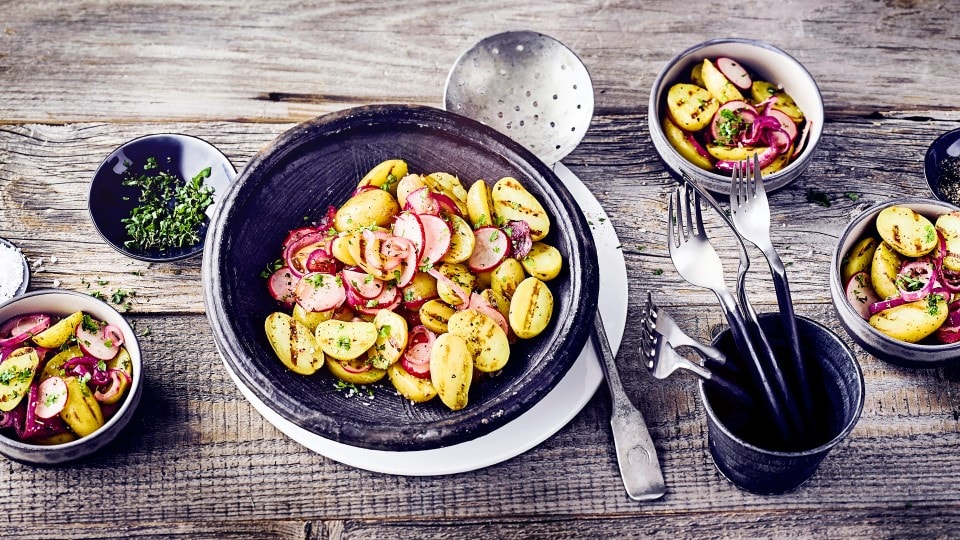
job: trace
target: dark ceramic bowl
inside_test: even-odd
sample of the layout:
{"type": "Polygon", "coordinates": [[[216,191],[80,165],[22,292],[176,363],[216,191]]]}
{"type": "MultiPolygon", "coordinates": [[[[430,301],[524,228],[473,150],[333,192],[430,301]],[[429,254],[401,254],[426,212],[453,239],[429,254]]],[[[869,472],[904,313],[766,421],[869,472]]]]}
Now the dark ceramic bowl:
{"type": "Polygon", "coordinates": [[[30,278],[30,270],[29,265],[25,257],[16,245],[4,238],[0,238],[0,244],[4,245],[8,249],[14,250],[18,255],[21,262],[22,271],[19,277],[20,281],[16,288],[12,291],[8,291],[11,295],[0,294],[0,302],[4,302],[12,298],[22,295],[28,289],[30,278]]]}
{"type": "Polygon", "coordinates": [[[126,397],[113,416],[98,430],[89,435],[70,442],[53,445],[42,445],[26,443],[0,434],[0,454],[18,462],[39,465],[53,465],[76,460],[94,453],[116,438],[132,418],[141,398],[143,382],[143,366],[137,337],[123,316],[108,304],[87,294],[73,291],[48,289],[31,292],[0,305],[0,323],[21,315],[33,313],[45,313],[62,317],[81,310],[100,320],[118,327],[124,336],[124,346],[130,354],[133,375],[126,397]]]}
{"type": "Polygon", "coordinates": [[[783,188],[801,175],[809,165],[820,139],[824,123],[824,108],[821,93],[811,74],[793,57],[777,47],[760,41],[740,38],[725,38],[711,40],[695,45],[680,53],[669,61],[657,76],[651,88],[648,105],[649,115],[648,129],[656,151],[670,173],[679,179],[684,170],[710,191],[727,197],[730,190],[730,176],[703,169],[683,157],[668,141],[662,126],[663,116],[667,114],[665,105],[667,93],[673,84],[689,80],[692,67],[706,58],[729,57],[738,61],[766,80],[783,87],[794,99],[804,114],[810,127],[805,149],[784,168],[763,178],[768,193],[783,188]]]}
{"type": "Polygon", "coordinates": [[[552,171],[526,149],[491,128],[464,117],[433,108],[397,105],[358,107],[323,116],[290,129],[256,155],[226,192],[211,222],[202,270],[205,305],[217,346],[226,363],[253,393],[282,417],[324,438],[358,447],[397,451],[437,448],[469,440],[492,431],[526,411],[559,382],[579,354],[588,336],[589,322],[597,307],[598,277],[596,254],[589,244],[590,234],[587,222],[572,197],[552,171]],[[380,161],[393,158],[406,159],[411,171],[423,173],[446,171],[468,182],[482,178],[490,181],[513,175],[542,202],[553,223],[546,242],[558,248],[565,259],[563,272],[549,284],[555,300],[553,317],[545,332],[533,340],[522,340],[511,346],[510,362],[499,376],[472,384],[467,407],[451,412],[436,399],[417,406],[400,397],[387,381],[374,386],[374,399],[349,398],[335,389],[335,379],[324,369],[309,378],[289,372],[274,355],[264,332],[264,319],[279,307],[269,294],[261,271],[278,258],[281,244],[288,231],[303,224],[305,217],[319,218],[330,204],[339,206],[348,198],[363,175],[380,161]]]}
{"type": "MultiPolygon", "coordinates": [[[[723,475],[740,488],[758,494],[780,494],[796,489],[813,475],[826,455],[852,431],[860,416],[864,402],[864,383],[861,369],[849,347],[833,332],[813,320],[797,316],[796,321],[810,390],[812,394],[814,420],[812,432],[805,435],[803,440],[788,449],[783,449],[768,439],[768,435],[775,432],[771,424],[727,399],[726,395],[700,382],[699,386],[701,399],[707,413],[709,448],[717,468],[723,475]]],[[[771,346],[779,358],[789,357],[778,312],[759,315],[760,324],[771,339],[771,346]]],[[[732,337],[728,329],[715,338],[714,343],[733,363],[738,360],[732,337]]]]}
{"type": "Polygon", "coordinates": [[[937,199],[953,204],[960,204],[960,129],[955,129],[940,136],[930,145],[925,155],[924,166],[925,179],[934,195],[937,199]],[[952,167],[952,172],[946,173],[945,167],[952,167]],[[948,173],[952,178],[946,178],[948,173]],[[946,162],[953,162],[947,166],[946,162]]]}
{"type": "Polygon", "coordinates": [[[877,235],[875,225],[877,215],[885,208],[892,206],[904,206],[934,221],[937,215],[959,209],[950,203],[929,199],[904,198],[889,201],[875,205],[853,219],[841,235],[831,261],[830,276],[830,291],[834,307],[841,324],[858,345],[874,356],[889,363],[912,368],[933,368],[960,361],[960,343],[942,344],[926,340],[919,343],[910,343],[895,339],[875,329],[851,306],[846,297],[845,286],[841,279],[841,265],[844,257],[859,240],[870,234],[877,235]]]}
{"type": "Polygon", "coordinates": [[[209,219],[222,192],[235,176],[236,171],[229,159],[216,148],[204,140],[191,136],[179,134],[156,134],[142,137],[126,142],[111,153],[99,166],[90,185],[88,200],[88,208],[91,219],[102,238],[117,251],[131,258],[151,262],[167,262],[188,258],[201,253],[209,219]],[[123,185],[123,181],[131,175],[144,174],[144,166],[149,158],[155,158],[161,169],[187,182],[207,167],[211,167],[211,175],[202,182],[214,189],[214,202],[206,211],[207,216],[199,231],[199,242],[193,245],[165,250],[129,247],[124,244],[131,239],[122,220],[129,217],[133,209],[137,206],[141,191],[138,187],[123,185]]]}

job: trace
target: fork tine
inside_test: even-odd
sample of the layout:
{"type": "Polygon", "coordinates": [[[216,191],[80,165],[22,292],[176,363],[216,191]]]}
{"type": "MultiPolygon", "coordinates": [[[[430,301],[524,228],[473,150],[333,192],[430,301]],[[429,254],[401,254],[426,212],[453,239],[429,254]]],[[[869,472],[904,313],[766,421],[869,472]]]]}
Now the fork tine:
{"type": "Polygon", "coordinates": [[[691,188],[688,187],[688,191],[692,193],[695,212],[697,232],[700,237],[705,237],[706,233],[704,227],[704,222],[702,216],[702,209],[700,201],[700,194],[691,188]]]}
{"type": "Polygon", "coordinates": [[[753,174],[754,196],[758,198],[766,198],[765,185],[764,187],[758,155],[754,153],[753,158],[753,174]]]}
{"type": "Polygon", "coordinates": [[[656,329],[656,324],[658,315],[657,308],[652,299],[652,293],[648,291],[646,304],[644,310],[644,325],[647,329],[652,331],[656,329]]]}
{"type": "Polygon", "coordinates": [[[675,210],[675,199],[677,199],[677,194],[680,188],[676,188],[670,195],[668,207],[668,229],[667,234],[668,244],[668,248],[672,251],[678,246],[675,229],[678,221],[675,210]]]}

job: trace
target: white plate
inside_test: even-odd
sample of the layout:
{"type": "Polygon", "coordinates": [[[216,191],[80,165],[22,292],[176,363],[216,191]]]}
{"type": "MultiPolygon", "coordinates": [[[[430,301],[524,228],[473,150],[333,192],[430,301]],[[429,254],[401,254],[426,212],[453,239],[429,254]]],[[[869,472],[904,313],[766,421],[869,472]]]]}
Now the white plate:
{"type": "MultiPolygon", "coordinates": [[[[397,475],[416,476],[446,475],[476,470],[505,461],[523,453],[550,437],[569,422],[587,404],[604,378],[597,357],[589,340],[571,368],[554,389],[529,410],[497,430],[472,440],[437,449],[398,452],[360,448],[326,439],[283,418],[255,396],[240,380],[224,361],[228,373],[246,398],[263,417],[282,432],[307,448],[335,461],[366,470],[397,475]]],[[[600,275],[599,307],[612,349],[616,354],[620,345],[626,321],[628,292],[625,263],[617,234],[598,201],[584,185],[564,164],[557,163],[554,170],[580,205],[593,231],[599,262],[600,275]]]]}

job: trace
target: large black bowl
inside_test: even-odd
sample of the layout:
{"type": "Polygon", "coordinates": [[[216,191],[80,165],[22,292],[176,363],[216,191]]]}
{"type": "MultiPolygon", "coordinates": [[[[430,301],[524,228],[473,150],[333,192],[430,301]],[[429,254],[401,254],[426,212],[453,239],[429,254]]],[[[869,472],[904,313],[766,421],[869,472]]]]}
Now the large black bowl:
{"type": "Polygon", "coordinates": [[[443,447],[479,437],[512,420],[546,395],[561,379],[578,356],[586,340],[597,304],[598,274],[596,257],[585,216],[555,174],[530,152],[493,129],[461,116],[429,107],[384,105],[355,108],[323,116],[292,128],[258,153],[224,194],[209,228],[202,270],[205,305],[216,343],[224,360],[250,390],[284,418],[320,436],[349,445],[380,450],[405,451],[443,447]],[[374,398],[349,397],[335,388],[335,379],[324,370],[308,378],[288,371],[273,354],[264,332],[265,316],[278,309],[260,273],[279,256],[281,242],[288,231],[322,215],[328,205],[342,205],[365,173],[379,162],[393,158],[406,159],[412,172],[427,173],[442,171],[455,174],[466,183],[482,178],[490,182],[513,175],[540,200],[552,219],[552,229],[545,241],[558,248],[564,257],[564,271],[548,284],[556,299],[552,322],[538,338],[513,344],[509,364],[497,378],[474,382],[468,406],[460,411],[450,411],[437,400],[415,405],[399,396],[387,381],[374,388],[374,398]]]}

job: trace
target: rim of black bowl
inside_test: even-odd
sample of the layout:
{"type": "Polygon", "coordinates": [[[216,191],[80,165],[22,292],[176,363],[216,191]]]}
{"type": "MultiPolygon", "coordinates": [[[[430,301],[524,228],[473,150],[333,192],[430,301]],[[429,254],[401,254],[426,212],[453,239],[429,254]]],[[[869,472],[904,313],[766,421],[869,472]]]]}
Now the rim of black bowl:
{"type": "MultiPolygon", "coordinates": [[[[685,57],[709,46],[732,43],[756,46],[784,56],[796,65],[812,86],[822,109],[822,94],[816,80],[803,64],[793,56],[780,48],[763,41],[747,38],[728,37],[708,40],[689,47],[671,58],[658,73],[653,83],[648,101],[648,115],[660,115],[661,105],[657,97],[657,89],[663,85],[668,71],[685,57]]],[[[670,174],[679,181],[682,177],[681,169],[701,177],[701,182],[708,191],[724,196],[729,194],[730,177],[717,174],[698,167],[679,154],[660,132],[659,123],[647,122],[650,134],[655,143],[662,142],[663,150],[658,147],[656,153],[670,174]],[[670,153],[669,159],[662,153],[670,153]]],[[[822,134],[823,122],[819,125],[813,126],[804,151],[790,162],[786,167],[764,178],[767,193],[772,193],[787,186],[803,173],[796,170],[804,165],[800,162],[810,158],[822,134]]]]}
{"type": "MultiPolygon", "coordinates": [[[[910,197],[894,199],[875,204],[866,209],[849,223],[840,236],[833,253],[830,271],[830,286],[836,296],[833,302],[835,310],[841,311],[847,317],[838,317],[841,324],[854,341],[869,352],[874,348],[860,333],[864,333],[899,349],[916,349],[914,358],[900,358],[890,355],[873,354],[878,358],[895,365],[912,368],[933,368],[955,362],[940,360],[928,360],[923,354],[942,352],[960,351],[960,343],[947,344],[913,343],[897,340],[875,329],[846,301],[845,284],[841,282],[840,266],[843,258],[840,250],[857,228],[873,215],[887,207],[916,204],[941,205],[960,211],[958,206],[946,201],[910,197]]],[[[862,238],[862,231],[856,240],[862,238]]]]}
{"type": "Polygon", "coordinates": [[[7,239],[0,237],[0,243],[14,250],[18,253],[22,263],[22,274],[21,283],[14,292],[12,297],[5,300],[0,299],[0,304],[18,297],[24,294],[29,286],[30,276],[30,271],[29,264],[26,257],[17,245],[7,239]]]}
{"type": "Polygon", "coordinates": [[[941,167],[940,163],[944,158],[949,157],[960,159],[960,128],[957,128],[940,135],[932,142],[925,153],[924,162],[924,176],[930,190],[936,198],[943,202],[951,204],[958,204],[958,201],[953,201],[946,197],[941,189],[940,176],[941,167]],[[951,154],[948,150],[956,145],[957,154],[951,154]]]}
{"type": "MultiPolygon", "coordinates": [[[[323,438],[353,446],[386,451],[412,451],[443,447],[481,437],[517,417],[545,396],[568,371],[586,343],[591,326],[588,322],[597,309],[599,279],[596,252],[589,249],[590,228],[582,211],[552,169],[519,144],[490,127],[454,113],[427,106],[387,104],[357,107],[328,114],[295,126],[255,155],[226,192],[212,219],[201,272],[206,310],[220,355],[246,387],[282,417],[323,438]],[[254,195],[241,192],[249,181],[253,186],[248,191],[258,191],[287,167],[317,158],[301,155],[305,144],[311,149],[354,143],[354,138],[381,129],[412,132],[418,137],[433,137],[455,145],[464,145],[477,159],[493,160],[518,172],[527,187],[542,194],[544,207],[566,208],[564,222],[551,213],[554,226],[550,237],[571,254],[555,291],[555,313],[546,331],[534,342],[542,351],[528,357],[510,350],[515,372],[509,363],[503,375],[485,382],[498,393],[478,401],[471,389],[471,402],[461,411],[449,411],[435,400],[414,406],[398,395],[386,379],[380,383],[390,392],[380,392],[376,398],[390,400],[380,407],[399,407],[402,417],[353,417],[341,413],[345,410],[364,411],[340,395],[310,396],[310,400],[339,400],[322,410],[303,405],[303,393],[318,389],[333,393],[333,377],[326,371],[307,377],[295,375],[283,368],[267,342],[262,321],[276,306],[259,313],[242,312],[242,324],[258,335],[245,339],[239,330],[236,299],[229,296],[238,270],[227,263],[227,252],[235,237],[224,237],[227,224],[242,217],[233,215],[252,204],[254,195]],[[279,381],[267,375],[263,369],[279,371],[279,381]],[[304,385],[300,395],[286,385],[304,385]],[[541,384],[522,384],[536,378],[541,384]],[[560,338],[546,340],[547,335],[560,338]]],[[[274,260],[285,229],[278,232],[277,246],[265,242],[266,262],[274,260]]],[[[375,161],[393,158],[414,159],[413,155],[378,154],[375,161]]],[[[264,283],[261,290],[243,295],[263,295],[271,302],[264,283]]],[[[427,148],[417,158],[422,159],[435,150],[427,148]]],[[[355,183],[366,170],[356,170],[355,183]]],[[[322,202],[340,205],[340,199],[322,202]]],[[[257,300],[244,299],[251,307],[257,300]]]]}
{"type": "MultiPolygon", "coordinates": [[[[88,192],[88,214],[98,233],[108,245],[125,256],[147,262],[171,262],[196,256],[202,252],[211,216],[226,186],[230,184],[236,176],[236,169],[227,156],[211,143],[199,137],[177,133],[159,133],[145,135],[126,141],[108,154],[96,169],[88,192]],[[141,250],[128,248],[123,244],[129,237],[119,220],[128,216],[135,206],[140,193],[139,188],[121,185],[120,181],[127,168],[117,172],[116,167],[122,167],[121,156],[144,162],[151,156],[161,162],[183,148],[192,148],[197,155],[203,154],[202,161],[212,168],[210,177],[204,180],[204,184],[214,187],[213,203],[206,211],[207,216],[199,231],[199,241],[192,246],[161,251],[157,249],[141,250]],[[140,147],[148,144],[151,150],[144,152],[140,147]],[[129,151],[137,155],[127,156],[124,151],[129,151]]],[[[189,181],[190,177],[177,173],[180,178],[189,181]]],[[[184,166],[178,161],[175,166],[184,166]]],[[[191,174],[199,173],[201,168],[191,174]]]]}

